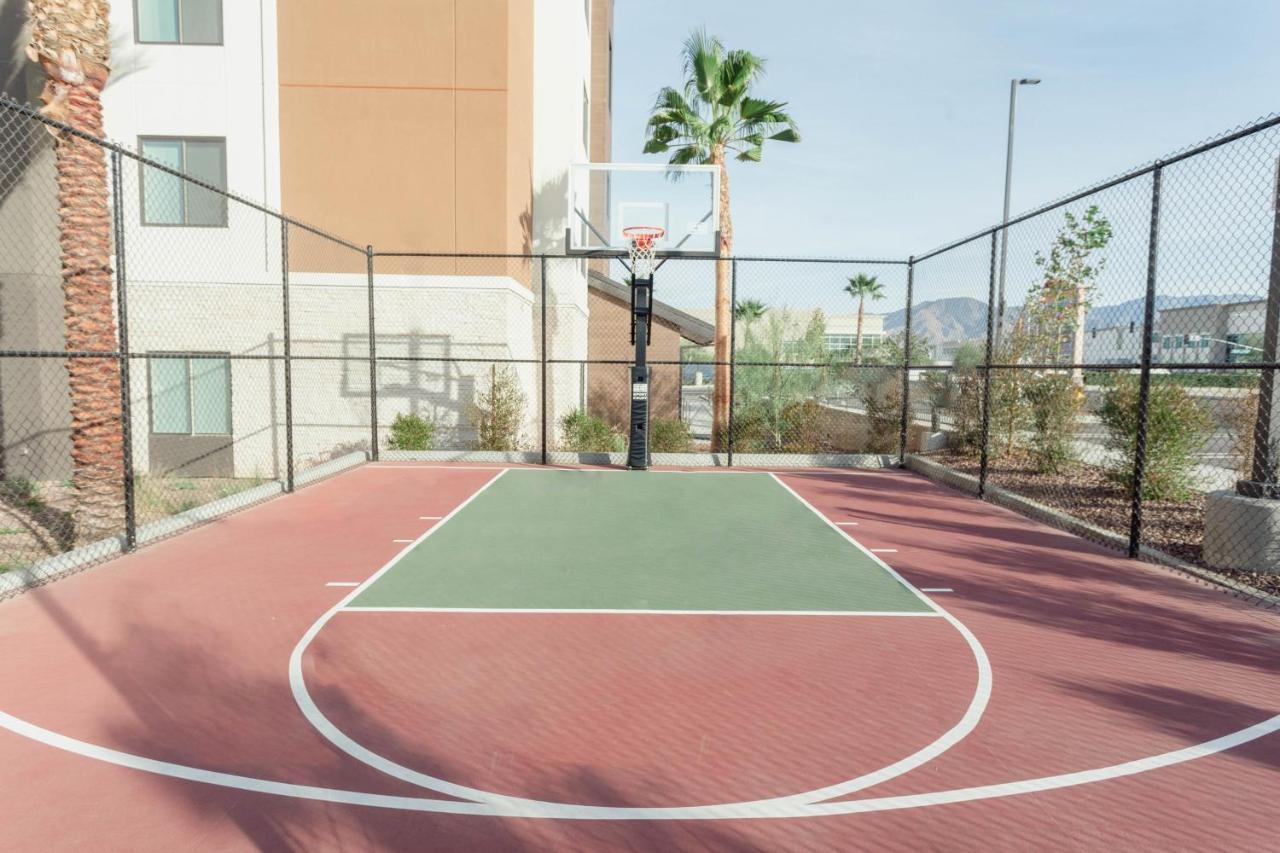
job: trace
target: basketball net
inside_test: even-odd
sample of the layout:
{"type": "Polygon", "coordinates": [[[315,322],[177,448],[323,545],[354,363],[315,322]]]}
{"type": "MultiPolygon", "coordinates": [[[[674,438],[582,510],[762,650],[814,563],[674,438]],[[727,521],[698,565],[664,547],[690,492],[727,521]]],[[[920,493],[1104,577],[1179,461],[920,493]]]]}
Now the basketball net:
{"type": "Polygon", "coordinates": [[[655,268],[656,248],[656,241],[665,235],[665,229],[657,226],[631,226],[623,229],[622,233],[628,242],[631,269],[633,277],[639,279],[648,279],[652,277],[655,268]]]}

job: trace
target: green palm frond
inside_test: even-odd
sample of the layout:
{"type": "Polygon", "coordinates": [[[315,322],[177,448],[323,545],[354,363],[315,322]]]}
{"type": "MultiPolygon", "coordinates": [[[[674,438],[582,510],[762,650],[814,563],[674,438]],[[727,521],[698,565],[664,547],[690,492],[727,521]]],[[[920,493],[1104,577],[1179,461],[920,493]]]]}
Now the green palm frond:
{"type": "Polygon", "coordinates": [[[869,276],[861,273],[848,279],[848,283],[844,289],[845,293],[856,299],[863,299],[880,300],[885,298],[884,286],[878,280],[876,276],[869,276]]]}
{"type": "Polygon", "coordinates": [[[682,47],[683,67],[686,79],[682,89],[664,87],[657,95],[646,126],[648,136],[644,148],[645,153],[668,153],[670,164],[708,163],[719,152],[734,152],[739,161],[761,162],[765,142],[769,140],[793,143],[801,140],[796,124],[786,110],[787,102],[752,97],[750,89],[765,73],[765,60],[746,50],[726,50],[722,42],[701,28],[691,32],[682,47]]]}

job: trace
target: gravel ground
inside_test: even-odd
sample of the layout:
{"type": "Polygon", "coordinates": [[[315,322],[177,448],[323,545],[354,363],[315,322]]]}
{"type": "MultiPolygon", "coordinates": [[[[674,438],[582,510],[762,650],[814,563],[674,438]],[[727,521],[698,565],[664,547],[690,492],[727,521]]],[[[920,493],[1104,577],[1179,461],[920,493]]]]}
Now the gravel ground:
{"type": "MultiPolygon", "coordinates": [[[[1128,536],[1131,510],[1128,493],[1106,479],[1101,467],[1075,462],[1063,473],[1052,475],[1038,473],[1027,459],[1016,456],[990,461],[988,481],[1009,491],[1062,511],[1107,530],[1128,536]]],[[[1205,496],[1197,494],[1187,502],[1145,501],[1143,515],[1143,544],[1197,565],[1208,568],[1272,595],[1280,595],[1280,574],[1223,570],[1207,566],[1202,555],[1205,496]]],[[[979,472],[978,458],[948,451],[929,455],[932,459],[964,473],[977,476],[979,472]]]]}

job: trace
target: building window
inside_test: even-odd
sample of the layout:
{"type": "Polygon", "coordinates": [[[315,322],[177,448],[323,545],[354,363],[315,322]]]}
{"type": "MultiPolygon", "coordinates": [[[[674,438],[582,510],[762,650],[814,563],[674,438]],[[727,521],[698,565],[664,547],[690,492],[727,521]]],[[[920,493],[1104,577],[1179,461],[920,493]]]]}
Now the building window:
{"type": "Polygon", "coordinates": [[[158,434],[183,435],[231,435],[231,384],[230,363],[227,357],[214,355],[209,357],[172,357],[154,356],[148,359],[151,409],[151,432],[158,434]]]}
{"type": "MultiPolygon", "coordinates": [[[[142,203],[142,221],[144,225],[227,227],[226,196],[154,167],[144,167],[141,180],[142,203]]],[[[143,157],[220,189],[226,187],[226,144],[224,139],[172,138],[151,137],[139,140],[143,157]]]]}
{"type": "Polygon", "coordinates": [[[135,38],[138,43],[204,45],[221,45],[223,41],[221,0],[135,0],[135,38]]]}

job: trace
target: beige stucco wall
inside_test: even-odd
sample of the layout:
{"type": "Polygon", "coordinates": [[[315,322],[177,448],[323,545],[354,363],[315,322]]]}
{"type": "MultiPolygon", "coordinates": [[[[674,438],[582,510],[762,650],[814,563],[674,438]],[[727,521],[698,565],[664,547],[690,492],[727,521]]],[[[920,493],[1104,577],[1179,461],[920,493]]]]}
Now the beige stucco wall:
{"type": "MultiPolygon", "coordinates": [[[[531,202],[530,155],[532,148],[532,0],[281,0],[279,7],[280,112],[283,207],[294,216],[340,234],[355,234],[382,250],[519,252],[526,249],[531,202]]],[[[306,268],[311,271],[351,271],[352,257],[338,253],[306,268]]]]}

